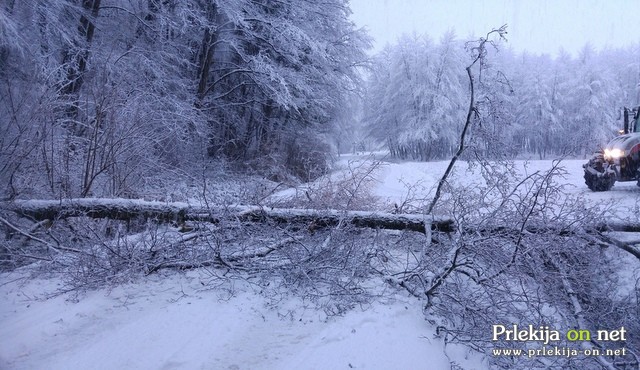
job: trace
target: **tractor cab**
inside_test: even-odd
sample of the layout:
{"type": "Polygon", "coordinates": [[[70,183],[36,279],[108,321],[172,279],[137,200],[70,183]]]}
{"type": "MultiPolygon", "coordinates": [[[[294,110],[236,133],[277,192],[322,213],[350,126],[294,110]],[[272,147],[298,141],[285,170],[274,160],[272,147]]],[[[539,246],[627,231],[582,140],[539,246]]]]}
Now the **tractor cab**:
{"type": "Polygon", "coordinates": [[[623,130],[620,131],[621,134],[636,133],[640,133],[640,106],[632,109],[624,107],[624,123],[623,130]],[[631,116],[631,122],[629,121],[631,116]]]}
{"type": "Polygon", "coordinates": [[[633,181],[637,181],[638,186],[640,186],[640,106],[631,109],[624,107],[624,125],[619,136],[610,141],[603,149],[595,153],[593,157],[583,167],[585,171],[584,176],[586,185],[593,191],[608,191],[616,182],[633,181]]]}

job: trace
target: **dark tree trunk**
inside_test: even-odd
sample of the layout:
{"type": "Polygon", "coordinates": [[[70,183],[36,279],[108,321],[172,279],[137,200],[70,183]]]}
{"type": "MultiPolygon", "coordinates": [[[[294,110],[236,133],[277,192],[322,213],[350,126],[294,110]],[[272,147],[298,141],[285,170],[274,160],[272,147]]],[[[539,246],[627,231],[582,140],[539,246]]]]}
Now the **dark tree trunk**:
{"type": "Polygon", "coordinates": [[[62,91],[65,94],[69,95],[77,93],[81,87],[84,81],[84,75],[86,71],[90,47],[94,37],[95,29],[95,19],[97,19],[101,0],[83,0],[82,5],[84,12],[80,19],[80,25],[78,29],[79,34],[82,41],[78,43],[77,48],[67,51],[65,58],[69,65],[67,69],[67,82],[62,91]]]}
{"type": "MultiPolygon", "coordinates": [[[[201,102],[209,91],[208,85],[209,81],[210,70],[213,63],[213,56],[218,36],[218,32],[214,26],[207,27],[204,32],[198,68],[199,79],[198,81],[197,94],[198,104],[201,104],[201,102]]],[[[208,11],[208,20],[211,22],[215,22],[217,17],[217,4],[213,3],[208,11]]]]}
{"type": "Polygon", "coordinates": [[[84,82],[84,79],[87,68],[91,45],[95,32],[95,21],[98,17],[101,0],[82,0],[83,13],[80,18],[80,24],[78,28],[79,39],[75,46],[67,50],[63,62],[67,65],[66,76],[66,80],[61,89],[62,94],[69,100],[66,110],[67,117],[71,120],[71,131],[78,136],[82,136],[84,129],[78,128],[76,123],[79,111],[78,93],[84,82]]]}

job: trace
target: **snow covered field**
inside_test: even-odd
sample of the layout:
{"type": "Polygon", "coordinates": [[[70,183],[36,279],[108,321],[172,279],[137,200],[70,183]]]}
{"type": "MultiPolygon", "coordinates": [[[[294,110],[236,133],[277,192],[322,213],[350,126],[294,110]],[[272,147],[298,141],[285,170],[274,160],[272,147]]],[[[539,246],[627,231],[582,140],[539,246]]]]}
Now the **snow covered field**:
{"type": "MultiPolygon", "coordinates": [[[[449,162],[445,161],[429,162],[388,161],[384,152],[376,152],[371,154],[353,155],[343,155],[338,163],[338,170],[331,175],[331,183],[338,184],[353,173],[371,171],[372,185],[369,190],[377,199],[379,207],[387,211],[394,211],[394,205],[409,203],[418,208],[433,196],[438,181],[442,176],[449,162]],[[373,161],[379,161],[378,165],[373,165],[373,161]]],[[[635,181],[631,182],[616,183],[609,192],[591,192],[584,183],[582,166],[588,160],[570,159],[561,161],[559,166],[561,174],[555,179],[563,188],[564,193],[580,202],[584,202],[586,206],[595,205],[610,211],[611,220],[618,219],[631,221],[640,219],[640,190],[635,181]]],[[[470,167],[465,161],[458,161],[454,168],[451,183],[470,188],[484,184],[479,167],[470,167]]],[[[554,166],[554,160],[532,160],[530,161],[515,161],[514,166],[521,179],[536,172],[544,173],[554,166]]],[[[296,196],[300,197],[306,190],[327,187],[327,179],[321,179],[312,184],[306,184],[295,189],[288,189],[277,193],[273,197],[284,198],[296,196]]]]}
{"type": "MultiPolygon", "coordinates": [[[[343,316],[329,316],[294,297],[279,297],[276,305],[244,282],[233,286],[216,287],[205,269],[183,273],[167,273],[153,275],[131,284],[80,295],[66,294],[46,299],[61,283],[54,278],[28,280],[19,271],[0,276],[0,369],[350,369],[449,369],[449,359],[453,359],[467,370],[488,368],[481,358],[461,347],[445,346],[432,325],[424,319],[419,302],[402,294],[355,309],[343,316]]],[[[447,162],[425,163],[385,163],[374,172],[375,184],[371,190],[385,205],[400,204],[407,198],[408,185],[416,189],[416,199],[432,193],[434,184],[444,171],[447,162]]],[[[634,183],[618,184],[608,193],[591,193],[582,182],[582,160],[565,161],[568,192],[593,204],[614,202],[622,218],[637,220],[640,189],[634,183]]],[[[523,173],[548,169],[552,161],[518,162],[523,173]]],[[[466,163],[458,163],[455,178],[469,185],[466,163]]],[[[344,163],[358,157],[343,158],[344,163]]]]}
{"type": "MultiPolygon", "coordinates": [[[[563,160],[560,165],[567,173],[558,178],[559,183],[565,185],[564,190],[569,196],[580,197],[586,204],[607,206],[615,210],[615,214],[621,218],[640,219],[638,212],[640,205],[640,189],[635,182],[616,183],[609,192],[591,192],[584,183],[582,166],[587,160],[563,160]]],[[[400,203],[407,198],[408,185],[416,185],[423,198],[432,195],[438,181],[448,165],[448,160],[434,163],[413,162],[390,163],[382,165],[378,184],[375,189],[375,194],[388,203],[400,203]]],[[[470,169],[465,162],[457,162],[455,169],[453,182],[471,187],[480,183],[481,178],[479,169],[470,169]]],[[[533,161],[516,161],[516,168],[523,177],[537,171],[541,173],[550,170],[553,165],[553,160],[535,160],[533,161]]]]}

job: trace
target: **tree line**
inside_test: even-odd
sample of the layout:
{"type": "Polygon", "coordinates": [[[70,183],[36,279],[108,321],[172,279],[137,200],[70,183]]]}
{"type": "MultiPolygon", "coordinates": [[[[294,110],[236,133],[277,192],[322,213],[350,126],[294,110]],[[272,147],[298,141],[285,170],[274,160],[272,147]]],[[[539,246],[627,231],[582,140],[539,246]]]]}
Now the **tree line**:
{"type": "MultiPolygon", "coordinates": [[[[477,78],[477,121],[472,133],[475,149],[484,155],[503,156],[534,156],[541,159],[559,155],[585,156],[611,139],[622,126],[620,118],[621,107],[640,105],[640,44],[617,49],[596,50],[588,44],[575,57],[562,50],[556,57],[514,52],[504,44],[489,50],[490,56],[476,68],[477,78]]],[[[456,38],[454,32],[448,32],[437,43],[427,36],[414,35],[401,37],[396,44],[388,46],[375,57],[368,82],[363,122],[368,138],[386,144],[392,156],[404,159],[427,160],[448,158],[455,151],[458,135],[464,122],[468,100],[468,83],[464,68],[470,61],[468,44],[456,38]]]]}
{"type": "Polygon", "coordinates": [[[190,164],[214,158],[257,170],[276,181],[289,177],[308,180],[327,170],[335,134],[348,111],[347,104],[362,86],[358,69],[365,61],[370,38],[349,20],[350,11],[347,0],[310,1],[226,0],[31,0],[6,2],[0,6],[0,175],[5,197],[46,196],[64,197],[89,196],[134,196],[155,176],[190,170],[190,164]]]}

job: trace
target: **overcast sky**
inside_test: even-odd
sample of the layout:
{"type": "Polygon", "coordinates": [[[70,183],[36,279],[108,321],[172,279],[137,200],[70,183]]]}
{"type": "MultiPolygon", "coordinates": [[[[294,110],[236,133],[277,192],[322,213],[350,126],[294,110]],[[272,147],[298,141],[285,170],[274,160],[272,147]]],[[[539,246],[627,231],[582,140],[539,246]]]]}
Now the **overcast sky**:
{"type": "Polygon", "coordinates": [[[575,55],[587,42],[599,50],[607,46],[622,46],[640,42],[640,0],[351,0],[352,16],[357,25],[367,27],[375,40],[374,45],[375,51],[382,49],[386,43],[392,43],[403,33],[425,33],[437,41],[443,33],[453,28],[459,38],[465,39],[486,34],[489,30],[508,23],[508,43],[514,50],[555,55],[561,47],[575,55]]]}

